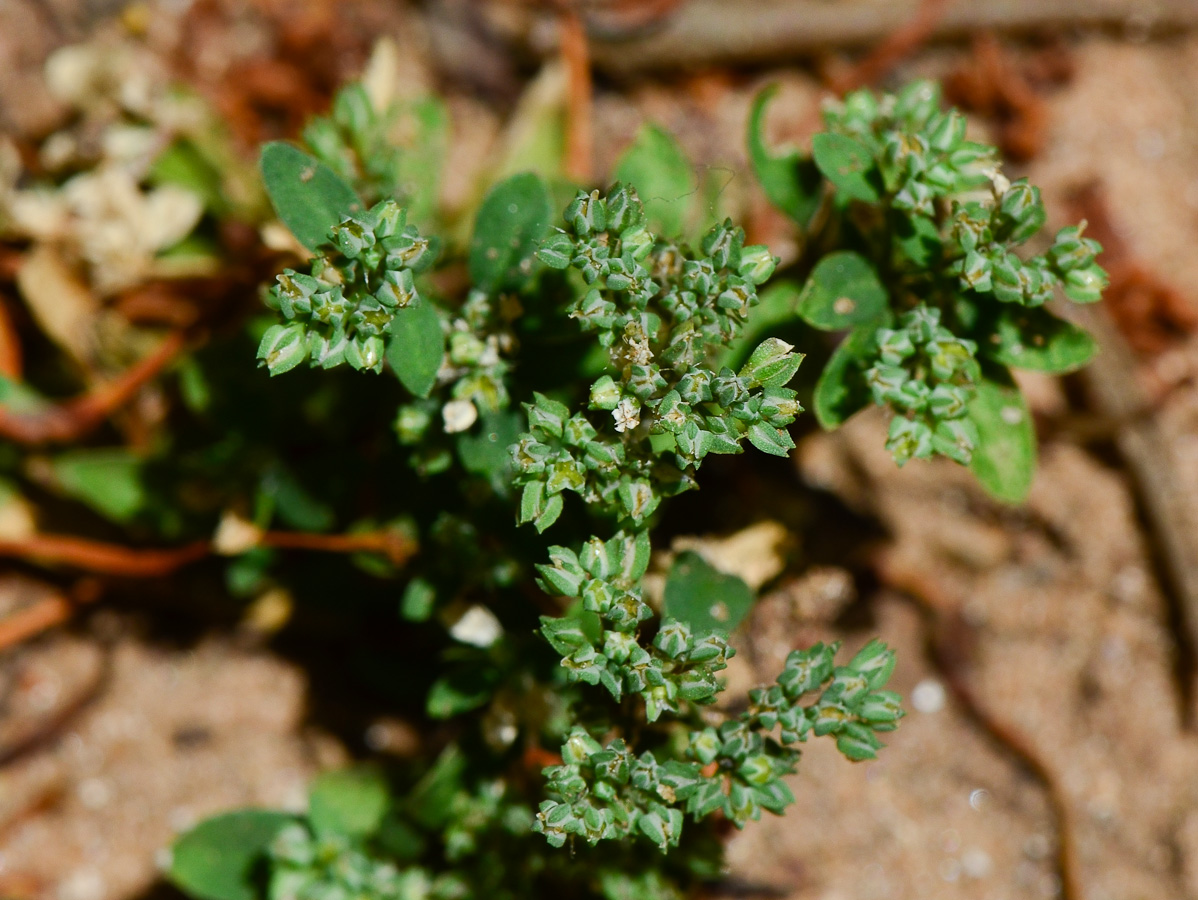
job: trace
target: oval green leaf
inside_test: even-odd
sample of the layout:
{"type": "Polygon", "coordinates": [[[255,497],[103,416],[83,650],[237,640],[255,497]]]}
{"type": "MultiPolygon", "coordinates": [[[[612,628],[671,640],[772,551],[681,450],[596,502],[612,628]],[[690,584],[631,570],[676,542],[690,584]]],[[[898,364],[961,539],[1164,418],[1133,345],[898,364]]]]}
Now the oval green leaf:
{"type": "Polygon", "coordinates": [[[435,384],[444,354],[444,337],[435,307],[425,299],[419,305],[398,310],[392,320],[384,358],[405,387],[416,396],[427,397],[435,384]]]}
{"type": "Polygon", "coordinates": [[[363,839],[377,831],[390,804],[390,795],[386,781],[378,771],[367,767],[358,767],[323,773],[312,783],[309,793],[309,821],[317,835],[334,834],[363,839]]]}
{"type": "Polygon", "coordinates": [[[813,138],[813,158],[820,171],[836,188],[838,192],[848,198],[876,204],[881,196],[881,180],[872,154],[864,145],[844,135],[829,133],[820,133],[813,138]]]}
{"type": "Polygon", "coordinates": [[[824,430],[834,430],[870,402],[871,396],[864,377],[866,361],[872,359],[876,352],[876,327],[871,325],[856,328],[838,346],[824,368],[814,390],[813,405],[817,420],[824,430]]]}
{"type": "Polygon", "coordinates": [[[178,839],[172,849],[172,859],[168,877],[175,885],[197,900],[256,900],[262,893],[258,884],[259,868],[269,844],[284,826],[296,819],[283,812],[246,809],[218,816],[205,820],[178,839]]]}
{"type": "Polygon", "coordinates": [[[1030,412],[1022,394],[1005,369],[987,370],[968,409],[968,415],[977,427],[979,440],[972,458],[971,469],[987,492],[1003,502],[1020,503],[1026,498],[1034,476],[1036,457],[1036,437],[1030,412]]]}
{"type": "Polygon", "coordinates": [[[123,523],[131,521],[146,505],[147,497],[142,479],[143,463],[140,458],[123,448],[99,448],[68,451],[52,459],[50,466],[54,481],[63,493],[81,502],[112,521],[123,523]]]}
{"type": "Polygon", "coordinates": [[[851,251],[841,251],[825,255],[813,270],[799,297],[798,306],[799,315],[812,326],[824,330],[840,330],[881,320],[888,312],[888,294],[872,264],[861,255],[851,251]]]}
{"type": "Polygon", "coordinates": [[[506,179],[493,187],[484,199],[476,218],[474,232],[469,251],[468,266],[474,285],[487,292],[516,287],[526,281],[533,272],[535,252],[548,231],[552,214],[548,189],[540,177],[532,173],[521,173],[506,179]]]}
{"type": "Polygon", "coordinates": [[[280,219],[304,246],[312,250],[326,241],[330,229],[350,214],[361,209],[361,203],[353,188],[330,168],[312,156],[285,142],[270,142],[263,147],[260,159],[260,170],[271,201],[280,219]]]}
{"type": "Polygon", "coordinates": [[[696,553],[687,550],[676,558],[667,578],[664,594],[664,615],[687,624],[696,635],[718,632],[726,635],[736,628],[747,615],[753,604],[753,592],[741,578],[718,571],[696,553]]]}
{"type": "Polygon", "coordinates": [[[995,325],[996,343],[978,342],[989,357],[1011,367],[1056,374],[1072,372],[1087,364],[1097,351],[1097,343],[1085,330],[1040,308],[1013,307],[1004,310],[995,325]]]}
{"type": "Polygon", "coordinates": [[[806,226],[819,205],[822,182],[820,172],[812,159],[804,157],[794,148],[775,154],[765,142],[764,129],[766,106],[777,90],[777,84],[766,87],[755,96],[750,112],[747,141],[749,157],[755,174],[766,196],[773,205],[801,226],[806,226]]]}
{"type": "Polygon", "coordinates": [[[617,162],[613,170],[613,180],[634,186],[644,206],[649,229],[668,237],[676,237],[681,233],[697,191],[697,182],[692,165],[672,135],[656,125],[648,124],[642,128],[633,144],[628,147],[617,162]]]}

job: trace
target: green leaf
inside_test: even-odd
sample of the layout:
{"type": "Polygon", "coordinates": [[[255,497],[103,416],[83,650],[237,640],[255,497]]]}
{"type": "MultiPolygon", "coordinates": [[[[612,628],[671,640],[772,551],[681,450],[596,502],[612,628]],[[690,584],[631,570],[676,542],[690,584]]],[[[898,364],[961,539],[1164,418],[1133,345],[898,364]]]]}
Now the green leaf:
{"type": "Polygon", "coordinates": [[[728,634],[745,618],[753,604],[753,592],[741,578],[718,571],[696,553],[687,551],[677,557],[668,575],[664,592],[664,616],[684,622],[697,635],[715,632],[728,634]]]}
{"type": "Polygon", "coordinates": [[[436,591],[432,584],[424,578],[416,577],[411,580],[405,589],[400,605],[400,612],[402,617],[409,621],[424,622],[430,617],[436,601],[436,591]]]}
{"type": "Polygon", "coordinates": [[[169,878],[179,888],[198,900],[256,900],[262,895],[257,882],[258,868],[270,843],[281,828],[294,821],[295,817],[282,812],[246,809],[207,819],[180,837],[173,846],[169,878]]]}
{"type": "Polygon", "coordinates": [[[427,397],[435,384],[444,354],[444,338],[439,317],[434,306],[428,300],[419,304],[399,309],[395,313],[390,326],[390,333],[385,352],[385,359],[405,387],[416,396],[427,397]]]}
{"type": "Polygon", "coordinates": [[[440,720],[449,718],[479,707],[488,701],[495,691],[494,671],[478,664],[468,668],[458,669],[436,680],[431,687],[426,700],[426,711],[431,718],[440,720]]]}
{"type": "Polygon", "coordinates": [[[312,250],[326,241],[330,229],[350,214],[361,209],[361,203],[353,188],[330,168],[312,156],[285,142],[270,142],[263,147],[260,159],[261,173],[272,203],[279,217],[305,247],[312,250]]]}
{"type": "Polygon", "coordinates": [[[177,139],[155,159],[147,175],[152,184],[171,184],[185,188],[201,198],[206,209],[221,215],[227,213],[229,205],[224,196],[224,187],[221,172],[199,150],[189,139],[177,139]]]}
{"type": "Polygon", "coordinates": [[[301,364],[309,355],[306,330],[303,324],[297,321],[289,324],[276,324],[267,329],[262,338],[256,356],[267,365],[271,376],[282,374],[301,364]]]}
{"type": "Polygon", "coordinates": [[[451,743],[443,750],[435,763],[421,778],[407,797],[404,806],[414,820],[429,829],[439,829],[454,817],[453,799],[462,789],[463,776],[467,767],[467,760],[456,744],[451,743]]]}
{"type": "Polygon", "coordinates": [[[531,521],[540,533],[548,527],[560,516],[564,508],[564,501],[560,492],[547,497],[544,484],[539,481],[524,485],[519,518],[520,525],[531,521]]]}
{"type": "Polygon", "coordinates": [[[469,271],[475,286],[487,292],[520,286],[532,274],[536,250],[548,232],[552,214],[548,189],[540,177],[530,172],[512,176],[494,186],[484,199],[477,215],[468,258],[469,271]]]}
{"type": "Polygon", "coordinates": [[[878,322],[888,313],[888,294],[872,264],[864,257],[852,251],[838,251],[824,256],[814,268],[799,297],[798,306],[799,315],[812,326],[825,330],[842,330],[856,325],[878,322]]]}
{"type": "Polygon", "coordinates": [[[449,140],[449,115],[445,103],[438,97],[422,98],[399,110],[399,118],[393,130],[408,136],[398,157],[397,175],[409,221],[432,225],[438,212],[440,200],[440,189],[449,140]]]}
{"type": "Polygon", "coordinates": [[[367,767],[357,767],[323,773],[312,784],[309,791],[309,822],[317,835],[335,834],[353,838],[365,838],[377,831],[390,804],[390,795],[386,781],[378,771],[367,767]]]}
{"type": "Polygon", "coordinates": [[[896,210],[892,216],[892,228],[894,244],[914,265],[920,268],[928,268],[942,253],[942,242],[936,222],[932,218],[916,213],[904,214],[896,210]]]}
{"type": "Polygon", "coordinates": [[[819,133],[813,139],[813,158],[820,171],[836,188],[838,192],[848,198],[870,203],[877,203],[881,197],[881,182],[873,156],[867,147],[845,135],[830,133],[819,133]]]}
{"type": "Polygon", "coordinates": [[[613,180],[634,186],[643,204],[650,229],[667,237],[677,237],[682,231],[697,188],[697,182],[692,165],[673,137],[659,126],[648,124],[642,128],[633,144],[627,148],[615,165],[612,175],[613,180]]]}
{"type": "Polygon", "coordinates": [[[130,521],[145,505],[146,497],[142,479],[142,461],[127,450],[106,448],[69,451],[54,458],[50,464],[54,481],[63,493],[81,502],[112,521],[123,523],[130,521]]]}
{"type": "Polygon", "coordinates": [[[871,395],[864,374],[867,364],[876,354],[876,328],[873,324],[856,328],[841,342],[825,366],[815,387],[813,399],[814,412],[822,428],[833,431],[854,414],[870,403],[871,395]]]}
{"type": "Polygon", "coordinates": [[[768,338],[756,348],[738,374],[751,388],[759,386],[774,387],[781,387],[787,384],[795,375],[803,359],[803,354],[793,353],[793,346],[777,338],[768,338]]]}
{"type": "Polygon", "coordinates": [[[876,758],[876,751],[883,746],[868,726],[853,722],[844,725],[844,730],[837,738],[837,749],[851,761],[863,761],[876,758]]]}
{"type": "Polygon", "coordinates": [[[514,411],[508,410],[483,416],[478,429],[458,435],[457,446],[459,458],[467,471],[487,478],[497,490],[505,490],[510,480],[512,461],[509,447],[518,441],[523,429],[521,416],[514,411]]]}
{"type": "Polygon", "coordinates": [[[259,487],[260,499],[270,503],[282,523],[293,529],[311,532],[324,532],[332,528],[337,521],[333,507],[314,496],[302,482],[288,469],[281,465],[274,465],[264,474],[259,487]]]}
{"type": "Polygon", "coordinates": [[[788,456],[790,450],[795,447],[793,440],[787,432],[783,430],[764,423],[755,423],[749,428],[748,435],[750,442],[759,450],[768,454],[783,457],[788,456]]]}
{"type": "Polygon", "coordinates": [[[972,458],[971,469],[985,489],[997,499],[1012,503],[1020,503],[1026,498],[1034,476],[1036,457],[1036,441],[1032,419],[1023,396],[1004,368],[985,372],[974,398],[969,404],[968,415],[977,427],[979,441],[972,458]]]}
{"type": "Polygon", "coordinates": [[[1055,316],[1041,308],[1011,307],[1003,311],[994,328],[998,343],[980,341],[979,346],[989,357],[1011,367],[1050,373],[1067,373],[1077,370],[1089,362],[1097,351],[1097,344],[1085,330],[1055,316]]]}
{"type": "Polygon", "coordinates": [[[819,205],[821,190],[820,172],[812,159],[803,157],[795,148],[775,155],[765,143],[764,132],[765,107],[777,90],[777,85],[770,85],[758,93],[753,102],[750,112],[747,143],[750,160],[757,178],[771,204],[790,217],[801,226],[806,226],[819,205]]]}

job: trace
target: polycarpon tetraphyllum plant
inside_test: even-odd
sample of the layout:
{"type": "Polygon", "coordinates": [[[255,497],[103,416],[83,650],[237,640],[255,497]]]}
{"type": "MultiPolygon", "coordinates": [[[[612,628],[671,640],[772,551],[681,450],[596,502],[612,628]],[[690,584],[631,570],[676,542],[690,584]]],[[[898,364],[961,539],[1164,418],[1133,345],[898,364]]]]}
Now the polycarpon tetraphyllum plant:
{"type": "Polygon", "coordinates": [[[387,143],[388,121],[412,109],[375,109],[358,85],[306,131],[307,149],[276,142],[262,151],[262,175],[280,218],[312,255],[304,266],[284,271],[266,294],[275,319],[262,325],[258,358],[273,376],[304,366],[393,372],[399,383],[393,437],[407,454],[403,476],[434,487],[435,509],[411,509],[422,549],[403,572],[399,610],[442,661],[415,679],[427,721],[438,725],[427,757],[386,773],[368,767],[330,773],[315,781],[306,814],[244,810],[208,820],[178,840],[170,869],[175,883],[202,900],[531,897],[674,898],[720,873],[719,831],[787,808],[802,742],[828,736],[849,760],[872,759],[902,715],[899,696],[885,689],[895,655],[877,640],[837,665],[838,644],[794,650],[772,684],[751,690],[746,703],[720,704],[730,636],[753,602],[746,584],[685,553],[665,573],[664,600],[646,589],[663,504],[696,487],[706,458],[755,451],[784,458],[795,445],[788,430],[799,414],[801,352],[764,329],[800,323],[842,336],[812,390],[819,423],[831,428],[871,402],[891,412],[887,446],[899,464],[939,454],[972,467],[985,487],[1001,498],[1021,499],[1035,463],[1031,422],[1008,368],[1069,371],[1094,352],[1089,336],[1046,310],[1058,288],[1077,303],[1096,300],[1106,279],[1081,228],[1067,228],[1038,256],[1017,255],[1047,218],[1037,189],[1003,177],[994,148],[965,140],[965,119],[940,107],[936,86],[918,82],[894,97],[858,92],[828,106],[810,155],[772,150],[761,137],[768,91],[754,105],[749,134],[750,159],[768,197],[798,225],[803,251],[789,272],[731,221],[713,221],[688,241],[676,213],[640,200],[637,183],[687,183],[686,159],[663,131],[649,130],[616,168],[629,177],[601,192],[520,173],[491,187],[463,246],[405,178],[406,152],[387,143]],[[573,193],[559,214],[552,198],[573,193]]]}

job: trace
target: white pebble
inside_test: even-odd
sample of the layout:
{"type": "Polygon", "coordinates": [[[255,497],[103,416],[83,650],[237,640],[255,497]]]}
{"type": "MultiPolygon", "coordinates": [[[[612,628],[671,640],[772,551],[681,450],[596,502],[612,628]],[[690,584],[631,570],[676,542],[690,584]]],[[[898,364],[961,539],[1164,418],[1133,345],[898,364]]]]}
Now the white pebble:
{"type": "Polygon", "coordinates": [[[988,853],[978,847],[970,847],[963,852],[961,859],[961,867],[967,877],[974,879],[981,879],[987,877],[992,871],[992,861],[988,853]]]}
{"type": "Polygon", "coordinates": [[[944,687],[939,681],[932,679],[925,679],[918,683],[913,689],[910,697],[912,706],[919,712],[929,714],[939,712],[944,708],[946,701],[946,692],[944,687]]]}
{"type": "Polygon", "coordinates": [[[451,636],[460,642],[483,648],[491,646],[503,633],[502,625],[490,610],[480,605],[473,605],[465,613],[450,629],[451,636]]]}

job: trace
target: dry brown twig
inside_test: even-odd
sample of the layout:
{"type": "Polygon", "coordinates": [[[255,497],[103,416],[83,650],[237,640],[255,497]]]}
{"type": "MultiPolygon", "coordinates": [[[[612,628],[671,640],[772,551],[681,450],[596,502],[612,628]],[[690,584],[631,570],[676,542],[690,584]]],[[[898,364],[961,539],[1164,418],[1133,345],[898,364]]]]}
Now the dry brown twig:
{"type": "Polygon", "coordinates": [[[184,348],[184,339],[181,333],[176,332],[169,335],[158,348],[129,369],[115,381],[97,388],[80,397],[33,412],[16,412],[0,407],[0,438],[27,445],[73,442],[95,430],[113,413],[129,402],[143,386],[159,374],[184,348]]]}
{"type": "MultiPolygon", "coordinates": [[[[17,540],[0,540],[0,557],[19,559],[41,565],[70,566],[93,574],[127,578],[151,578],[168,576],[184,566],[200,561],[218,552],[211,541],[198,541],[174,548],[133,548],[117,544],[64,535],[43,534],[17,540]]],[[[277,549],[349,554],[368,553],[381,555],[397,567],[406,562],[416,552],[416,544],[403,534],[393,531],[376,531],[353,534],[324,534],[293,532],[265,531],[256,536],[255,545],[277,549]]],[[[0,621],[0,650],[16,645],[68,620],[80,603],[94,601],[96,594],[76,592],[74,599],[58,593],[0,621]]]]}
{"type": "Polygon", "coordinates": [[[577,182],[587,184],[591,181],[593,169],[593,92],[588,41],[583,22],[573,4],[567,0],[556,0],[561,53],[567,79],[567,111],[565,159],[564,166],[566,175],[577,182]]]}
{"type": "Polygon", "coordinates": [[[837,94],[842,95],[856,89],[874,84],[887,74],[904,59],[910,56],[932,37],[938,24],[955,0],[920,0],[914,16],[884,38],[867,56],[848,71],[832,79],[831,87],[837,94]]]}
{"type": "Polygon", "coordinates": [[[0,375],[13,380],[20,380],[23,372],[23,355],[15,325],[6,304],[0,301],[0,375]]]}
{"type": "Polygon", "coordinates": [[[1035,157],[1043,147],[1048,123],[1048,108],[1026,76],[1011,63],[994,34],[986,33],[973,38],[969,60],[945,79],[946,96],[953,104],[991,119],[995,122],[997,129],[996,141],[1006,157],[1021,162],[1035,157]]]}
{"type": "MultiPolygon", "coordinates": [[[[620,75],[642,70],[786,60],[830,47],[860,46],[883,40],[912,20],[923,0],[893,0],[885,3],[850,0],[830,4],[827,0],[754,0],[752,15],[745,15],[744,5],[723,0],[689,0],[653,32],[637,38],[592,42],[592,60],[597,67],[620,75]]],[[[954,4],[936,23],[929,36],[933,38],[968,36],[982,30],[1029,32],[1051,28],[1133,27],[1139,32],[1188,29],[1198,26],[1198,5],[1191,0],[1158,0],[1150,5],[1141,0],[988,0],[954,4]]]]}

